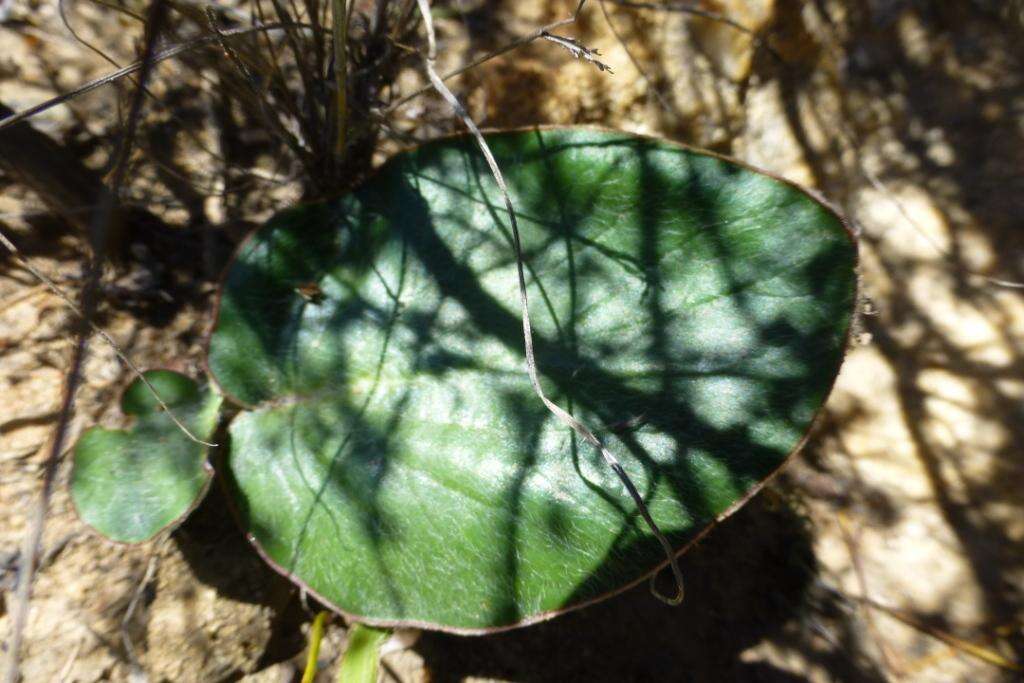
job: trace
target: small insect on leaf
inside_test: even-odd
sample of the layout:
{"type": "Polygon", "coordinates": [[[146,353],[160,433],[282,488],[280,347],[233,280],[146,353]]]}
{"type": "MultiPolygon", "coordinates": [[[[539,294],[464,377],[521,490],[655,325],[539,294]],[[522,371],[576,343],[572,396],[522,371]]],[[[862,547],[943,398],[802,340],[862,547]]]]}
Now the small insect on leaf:
{"type": "Polygon", "coordinates": [[[324,293],[320,287],[316,282],[305,282],[295,287],[295,292],[308,302],[315,304],[321,303],[324,298],[324,293]]]}

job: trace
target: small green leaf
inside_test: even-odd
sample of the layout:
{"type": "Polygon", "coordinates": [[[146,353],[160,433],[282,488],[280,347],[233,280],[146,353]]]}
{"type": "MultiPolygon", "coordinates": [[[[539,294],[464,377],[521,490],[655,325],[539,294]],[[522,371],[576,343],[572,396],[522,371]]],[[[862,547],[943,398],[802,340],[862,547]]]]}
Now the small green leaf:
{"type": "MultiPolygon", "coordinates": [[[[139,542],[147,540],[191,510],[205,492],[213,471],[206,461],[206,448],[188,438],[163,410],[141,380],[136,380],[124,393],[121,404],[124,413],[136,417],[129,430],[88,429],[75,446],[71,485],[72,499],[81,519],[109,539],[125,542],[139,542]]],[[[175,414],[198,438],[208,439],[217,424],[221,397],[208,388],[200,389],[192,379],[175,372],[157,369],[143,374],[175,414]]]]}
{"type": "MultiPolygon", "coordinates": [[[[146,379],[168,407],[191,405],[202,400],[198,384],[189,378],[179,373],[165,370],[154,370],[143,373],[146,379]]],[[[155,414],[162,410],[156,397],[148,386],[140,380],[135,380],[123,393],[121,401],[122,412],[128,415],[143,416],[155,414]]]]}
{"type": "Polygon", "coordinates": [[[347,646],[342,658],[339,674],[339,683],[377,683],[381,648],[391,634],[390,629],[380,629],[361,624],[355,624],[349,629],[347,646]]]}
{"type": "MultiPolygon", "coordinates": [[[[246,243],[227,273],[208,363],[220,387],[252,408],[233,419],[229,473],[244,526],[271,563],[338,609],[371,622],[473,632],[525,624],[598,600],[637,582],[664,561],[664,553],[638,514],[636,506],[601,456],[551,415],[533,394],[525,368],[515,261],[504,203],[471,139],[437,141],[395,157],[361,188],[332,202],[299,207],[276,216],[246,243]]],[[[800,188],[724,159],[664,142],[619,133],[564,129],[491,134],[488,138],[509,185],[522,233],[539,371],[548,396],[596,430],[628,472],[662,531],[679,550],[745,502],[801,443],[833,384],[842,360],[856,294],[856,245],[840,218],[800,188]]]]}

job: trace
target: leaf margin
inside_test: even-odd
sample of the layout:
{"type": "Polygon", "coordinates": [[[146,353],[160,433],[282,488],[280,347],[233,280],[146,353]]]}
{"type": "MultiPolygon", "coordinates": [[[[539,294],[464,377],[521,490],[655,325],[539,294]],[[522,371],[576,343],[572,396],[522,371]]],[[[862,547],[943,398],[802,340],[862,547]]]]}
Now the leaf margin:
{"type": "MultiPolygon", "coordinates": [[[[629,136],[641,141],[662,144],[730,164],[780,183],[805,196],[833,217],[843,229],[852,248],[853,284],[849,320],[836,367],[822,399],[801,438],[770,472],[702,528],[685,544],[674,550],[673,557],[679,559],[770,484],[821,427],[828,402],[860,326],[860,312],[863,299],[859,232],[838,206],[826,198],[820,191],[728,155],[659,136],[622,130],[595,124],[542,124],[501,128],[481,128],[482,135],[559,131],[585,131],[629,136]]],[[[513,623],[490,627],[460,627],[413,619],[375,619],[344,610],[313,589],[298,576],[272,559],[253,535],[246,532],[246,538],[262,560],[276,572],[329,609],[349,621],[379,629],[413,628],[465,636],[481,636],[506,632],[540,623],[599,603],[628,591],[656,576],[669,566],[670,558],[664,558],[650,570],[612,590],[560,608],[534,614],[513,623]]],[[[202,367],[210,384],[225,399],[242,408],[226,425],[229,430],[242,414],[289,401],[293,397],[280,397],[254,404],[240,400],[219,383],[209,364],[211,344],[217,329],[223,296],[229,271],[255,236],[273,221],[287,212],[333,201],[373,181],[402,157],[429,145],[474,140],[470,132],[454,132],[400,148],[353,186],[316,201],[290,205],[251,230],[236,246],[218,280],[211,322],[203,343],[202,367]]],[[[231,513],[242,530],[246,529],[231,487],[235,485],[226,467],[225,476],[220,478],[231,513]]]]}

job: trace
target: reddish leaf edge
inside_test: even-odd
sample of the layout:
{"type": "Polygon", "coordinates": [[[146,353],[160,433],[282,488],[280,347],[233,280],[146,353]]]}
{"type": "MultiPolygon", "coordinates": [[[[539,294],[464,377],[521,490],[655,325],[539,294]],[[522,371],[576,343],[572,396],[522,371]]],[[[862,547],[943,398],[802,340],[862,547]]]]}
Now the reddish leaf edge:
{"type": "MultiPolygon", "coordinates": [[[[796,190],[820,205],[841,224],[854,250],[854,288],[850,318],[839,359],[824,397],[800,441],[774,469],[740,498],[718,515],[673,554],[674,559],[680,558],[763,490],[805,446],[823,422],[827,404],[841,371],[859,323],[857,313],[863,300],[858,233],[836,205],[823,196],[821,192],[727,155],[657,136],[635,133],[597,125],[573,125],[545,124],[532,126],[481,129],[484,135],[554,131],[588,131],[627,135],[637,139],[666,144],[679,149],[719,160],[775,180],[796,190]]],[[[296,575],[270,558],[253,534],[245,532],[246,539],[269,567],[329,609],[349,621],[379,628],[412,628],[465,636],[482,636],[506,632],[538,624],[599,603],[629,591],[667,568],[671,560],[665,558],[634,580],[614,589],[585,600],[534,615],[509,624],[483,628],[468,628],[411,619],[376,619],[342,609],[312,588],[296,575]]],[[[211,323],[204,342],[204,352],[201,365],[211,385],[226,399],[247,411],[257,409],[277,400],[254,405],[238,399],[220,385],[209,366],[210,346],[217,327],[227,276],[241,253],[264,227],[265,223],[250,231],[236,247],[219,278],[211,323]]],[[[402,148],[362,179],[359,185],[369,183],[399,157],[437,142],[474,141],[470,132],[458,132],[402,148]]],[[[226,476],[218,477],[232,515],[243,532],[245,527],[226,476]]],[[[356,188],[351,188],[310,204],[330,201],[346,195],[356,188]]],[[[239,415],[232,416],[229,426],[239,415]]],[[[221,458],[230,457],[226,450],[221,458]]]]}

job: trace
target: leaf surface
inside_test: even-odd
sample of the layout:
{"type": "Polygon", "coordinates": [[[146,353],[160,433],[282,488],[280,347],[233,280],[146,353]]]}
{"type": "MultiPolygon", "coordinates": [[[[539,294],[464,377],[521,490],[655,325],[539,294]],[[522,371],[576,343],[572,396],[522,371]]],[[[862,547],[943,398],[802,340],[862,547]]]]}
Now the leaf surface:
{"type": "MultiPolygon", "coordinates": [[[[208,364],[220,387],[252,408],[234,419],[229,469],[243,523],[268,560],[336,607],[372,624],[409,624],[471,633],[529,623],[621,590],[653,571],[665,558],[619,481],[597,453],[551,416],[533,394],[526,374],[511,234],[500,196],[471,140],[454,137],[394,157],[363,187],[332,202],[299,207],[276,216],[242,247],[226,278],[208,364]]],[[[539,370],[548,395],[600,434],[624,465],[663,531],[679,549],[744,501],[798,447],[829,392],[842,360],[856,294],[856,245],[838,216],[799,188],[715,156],[628,134],[573,129],[490,134],[488,139],[507,178],[522,232],[539,370]]]]}
{"type": "MultiPolygon", "coordinates": [[[[143,382],[136,379],[124,393],[121,403],[123,413],[134,417],[134,423],[128,430],[112,430],[96,427],[87,430],[75,446],[71,485],[72,500],[82,520],[108,538],[124,542],[146,541],[182,517],[196,505],[205,492],[212,474],[206,459],[206,447],[189,439],[160,407],[143,382]]],[[[173,371],[156,370],[143,373],[176,416],[200,439],[208,439],[217,425],[221,397],[208,388],[201,388],[190,378],[173,371]]]]}

